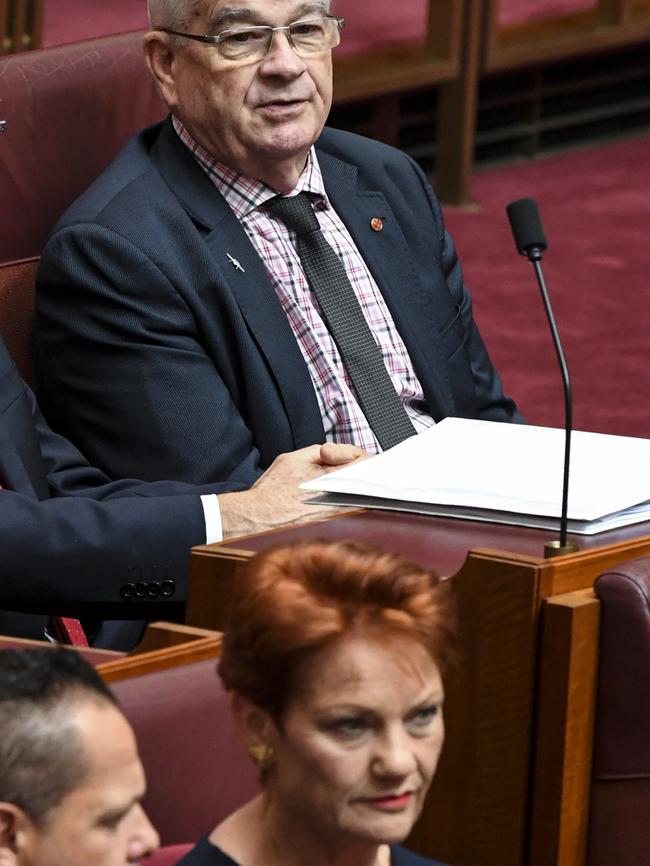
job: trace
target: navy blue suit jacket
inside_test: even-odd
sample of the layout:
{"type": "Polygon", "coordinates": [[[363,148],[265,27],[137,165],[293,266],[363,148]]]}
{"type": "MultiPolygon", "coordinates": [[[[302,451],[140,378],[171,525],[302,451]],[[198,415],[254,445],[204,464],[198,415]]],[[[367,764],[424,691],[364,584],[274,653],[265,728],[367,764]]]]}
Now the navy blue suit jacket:
{"type": "MultiPolygon", "coordinates": [[[[250,485],[278,454],[325,440],[317,399],[304,360],[261,261],[234,214],[167,122],[138,135],[57,224],[44,252],[38,276],[35,360],[44,412],[54,426],[72,437],[88,457],[113,477],[174,478],[188,482],[237,481],[250,485]],[[244,271],[234,267],[227,254],[238,260],[244,271]]],[[[520,419],[512,402],[504,397],[500,382],[474,324],[470,300],[451,239],[444,231],[439,204],[418,166],[400,151],[354,135],[326,128],[316,146],[328,196],[353,237],[378,284],[408,350],[431,413],[437,420],[450,415],[507,421],[520,419]],[[372,217],[382,217],[383,231],[371,230],[372,217]]]]}
{"type": "Polygon", "coordinates": [[[101,618],[144,618],[172,616],[182,612],[190,547],[205,542],[205,524],[199,494],[224,489],[215,485],[199,488],[173,482],[145,483],[133,480],[112,482],[99,470],[92,468],[70,442],[52,432],[40,414],[32,392],[21,379],[0,336],[0,498],[0,633],[42,637],[42,618],[18,617],[8,611],[101,618]]]}

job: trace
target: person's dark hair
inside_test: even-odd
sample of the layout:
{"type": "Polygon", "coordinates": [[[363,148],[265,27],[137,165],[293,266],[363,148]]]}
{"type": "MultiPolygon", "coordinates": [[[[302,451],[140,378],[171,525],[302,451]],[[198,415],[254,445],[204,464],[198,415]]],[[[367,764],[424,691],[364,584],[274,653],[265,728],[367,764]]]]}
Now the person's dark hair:
{"type": "Polygon", "coordinates": [[[114,696],[92,667],[76,652],[68,649],[44,647],[0,650],[0,801],[11,803],[23,809],[36,824],[44,824],[50,811],[58,805],[63,797],[82,782],[87,772],[87,764],[80,735],[75,722],[75,709],[85,701],[116,703],[114,696]]]}
{"type": "Polygon", "coordinates": [[[449,588],[437,575],[395,554],[383,552],[367,545],[350,541],[336,542],[313,541],[272,549],[257,556],[238,575],[227,617],[221,658],[218,670],[225,687],[244,696],[279,720],[292,694],[298,667],[304,660],[335,639],[355,631],[374,631],[384,638],[397,634],[413,638],[425,646],[443,673],[453,655],[454,617],[449,588]]]}

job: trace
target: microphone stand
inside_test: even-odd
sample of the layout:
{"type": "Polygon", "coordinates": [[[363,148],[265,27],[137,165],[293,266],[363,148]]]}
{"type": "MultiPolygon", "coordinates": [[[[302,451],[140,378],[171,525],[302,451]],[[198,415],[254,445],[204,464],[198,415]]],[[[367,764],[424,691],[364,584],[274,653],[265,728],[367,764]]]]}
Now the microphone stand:
{"type": "Polygon", "coordinates": [[[544,554],[546,558],[550,558],[576,552],[579,548],[575,543],[567,544],[568,502],[570,459],[572,424],[572,399],[570,377],[543,274],[541,266],[542,252],[540,247],[534,246],[526,250],[526,255],[533,266],[540,290],[558,361],[560,367],[564,391],[565,405],[565,438],[562,499],[559,541],[550,541],[545,543],[544,554]]]}

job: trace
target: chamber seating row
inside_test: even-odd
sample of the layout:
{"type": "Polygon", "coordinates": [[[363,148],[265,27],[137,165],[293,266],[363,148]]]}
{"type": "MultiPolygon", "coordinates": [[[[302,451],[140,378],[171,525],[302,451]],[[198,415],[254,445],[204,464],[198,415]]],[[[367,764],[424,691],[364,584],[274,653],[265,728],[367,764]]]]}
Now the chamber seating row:
{"type": "MultiPolygon", "coordinates": [[[[529,827],[521,850],[512,852],[506,841],[499,850],[486,847],[463,859],[464,866],[610,866],[646,866],[650,853],[650,739],[650,557],[642,557],[609,569],[595,580],[594,588],[551,596],[544,602],[537,662],[539,685],[529,827]]],[[[259,790],[256,772],[235,730],[229,710],[229,700],[215,673],[221,636],[176,625],[160,624],[154,626],[139,654],[125,657],[103,651],[83,650],[113,688],[136,733],[148,781],[145,808],[160,832],[163,846],[179,846],[196,840],[259,790]]],[[[471,822],[478,819],[458,808],[459,779],[471,769],[471,758],[458,756],[456,722],[459,709],[469,714],[481,698],[469,691],[457,696],[452,688],[448,701],[461,703],[448,712],[448,742],[440,771],[446,777],[428,799],[421,824],[438,824],[442,796],[455,807],[444,835],[416,833],[411,843],[430,856],[441,856],[447,833],[471,832],[471,822]]],[[[151,861],[152,866],[174,863],[184,848],[167,849],[151,861]]],[[[0,638],[0,648],[32,643],[0,638]]],[[[472,665],[474,660],[464,658],[460,665],[472,665]]]]}

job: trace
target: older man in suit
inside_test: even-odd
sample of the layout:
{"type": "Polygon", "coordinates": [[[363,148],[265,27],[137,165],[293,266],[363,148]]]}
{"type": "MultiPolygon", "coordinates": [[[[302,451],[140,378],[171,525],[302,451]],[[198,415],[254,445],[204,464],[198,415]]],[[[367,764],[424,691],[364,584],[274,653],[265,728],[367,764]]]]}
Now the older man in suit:
{"type": "Polygon", "coordinates": [[[318,442],[352,443],[372,452],[386,448],[450,415],[520,422],[514,403],[507,398],[477,330],[452,241],[445,232],[439,205],[422,172],[406,155],[382,144],[324,127],[332,97],[332,49],[338,44],[343,21],[330,14],[329,0],[149,0],[152,31],[145,36],[145,55],[171,113],[167,121],[138,135],[60,221],[44,250],[37,286],[36,361],[47,416],[113,478],[136,472],[149,479],[169,477],[191,482],[232,481],[250,486],[278,455],[318,442]]]}
{"type": "MultiPolygon", "coordinates": [[[[39,411],[33,394],[20,377],[0,336],[0,633],[42,638],[47,615],[56,614],[101,620],[117,617],[139,621],[154,617],[175,618],[182,615],[189,553],[191,546],[240,534],[261,523],[270,528],[287,519],[295,521],[319,515],[317,508],[305,504],[297,483],[304,478],[313,477],[362,453],[348,446],[311,447],[279,459],[252,490],[237,492],[237,485],[227,482],[200,487],[174,482],[146,483],[134,480],[111,482],[101,471],[90,466],[74,445],[48,428],[39,411]],[[278,499],[283,503],[282,513],[277,508],[278,499]]],[[[136,630],[125,628],[120,630],[128,644],[136,630]]],[[[104,631],[103,642],[116,643],[104,631]]]]}

